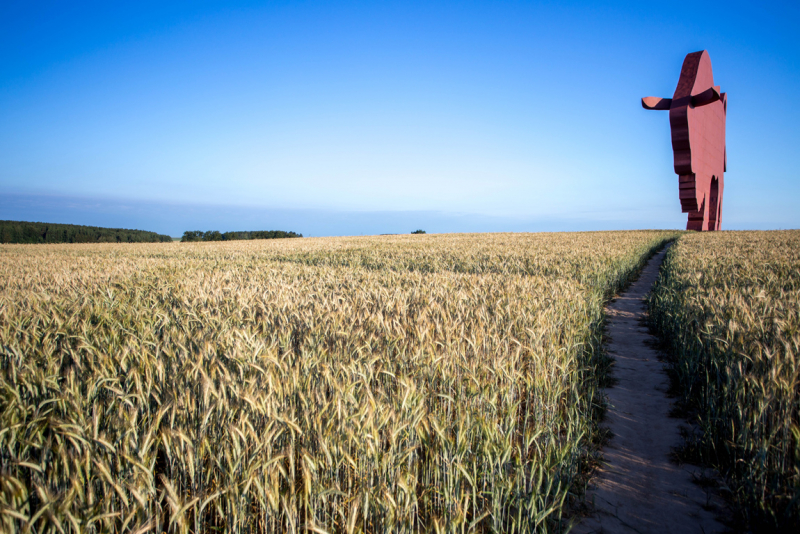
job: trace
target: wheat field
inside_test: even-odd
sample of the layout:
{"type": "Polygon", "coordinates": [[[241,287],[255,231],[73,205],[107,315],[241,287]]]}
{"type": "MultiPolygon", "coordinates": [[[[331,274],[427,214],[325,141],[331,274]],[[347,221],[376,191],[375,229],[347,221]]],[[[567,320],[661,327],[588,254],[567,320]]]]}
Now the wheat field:
{"type": "Polygon", "coordinates": [[[698,425],[699,434],[690,445],[701,460],[717,467],[726,479],[735,502],[747,523],[757,530],[778,528],[795,532],[800,524],[800,231],[775,231],[767,232],[720,232],[687,234],[670,248],[649,302],[651,319],[674,356],[669,365],[676,384],[698,425]]]}
{"type": "Polygon", "coordinates": [[[484,234],[326,238],[217,243],[94,245],[2,245],[0,253],[0,529],[6,532],[254,532],[544,532],[561,530],[563,505],[577,494],[602,400],[597,386],[607,364],[601,346],[604,302],[632,278],[652,252],[679,233],[642,231],[557,234],[484,234]]]}

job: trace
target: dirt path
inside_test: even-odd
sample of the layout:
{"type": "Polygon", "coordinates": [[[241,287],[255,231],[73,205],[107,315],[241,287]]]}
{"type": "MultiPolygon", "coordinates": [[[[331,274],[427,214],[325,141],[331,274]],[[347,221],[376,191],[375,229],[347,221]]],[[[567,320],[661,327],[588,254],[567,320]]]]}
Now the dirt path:
{"type": "Polygon", "coordinates": [[[609,344],[608,352],[616,361],[611,374],[618,382],[606,391],[610,405],[605,423],[614,435],[603,450],[604,464],[593,479],[586,500],[593,512],[571,531],[577,534],[597,532],[612,533],[707,533],[724,531],[723,527],[708,508],[718,506],[718,502],[692,480],[701,470],[689,465],[678,466],[670,461],[671,448],[680,443],[679,426],[682,422],[668,416],[672,402],[667,396],[668,380],[656,351],[651,347],[654,340],[643,323],[645,312],[644,298],[654,283],[666,249],[652,258],[640,277],[630,288],[607,307],[609,344]]]}

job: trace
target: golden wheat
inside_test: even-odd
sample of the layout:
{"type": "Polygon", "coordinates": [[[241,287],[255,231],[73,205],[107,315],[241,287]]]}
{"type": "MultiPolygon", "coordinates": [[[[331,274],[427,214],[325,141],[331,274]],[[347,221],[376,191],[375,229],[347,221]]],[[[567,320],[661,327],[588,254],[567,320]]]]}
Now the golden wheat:
{"type": "Polygon", "coordinates": [[[649,254],[676,233],[666,232],[619,232],[615,233],[463,235],[309,239],[196,244],[0,246],[0,523],[6,531],[57,532],[523,532],[556,530],[596,423],[603,301],[631,278],[649,254]]]}
{"type": "Polygon", "coordinates": [[[717,232],[706,234],[686,234],[670,249],[650,301],[651,315],[654,324],[674,353],[671,371],[689,406],[697,412],[700,434],[696,447],[704,460],[718,467],[728,480],[734,497],[750,523],[772,528],[796,529],[800,521],[800,332],[800,231],[771,232],[717,232]]]}

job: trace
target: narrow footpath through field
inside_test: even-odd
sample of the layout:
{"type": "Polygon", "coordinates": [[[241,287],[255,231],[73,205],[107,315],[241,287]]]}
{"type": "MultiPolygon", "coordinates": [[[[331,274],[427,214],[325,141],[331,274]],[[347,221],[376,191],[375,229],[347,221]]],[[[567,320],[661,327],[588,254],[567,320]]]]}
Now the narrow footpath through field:
{"type": "Polygon", "coordinates": [[[716,520],[717,500],[692,481],[701,469],[686,465],[679,466],[671,461],[671,449],[680,443],[679,427],[683,421],[669,417],[672,403],[667,396],[669,382],[657,353],[652,347],[654,340],[643,321],[645,314],[644,298],[655,281],[666,249],[652,258],[636,282],[607,307],[608,352],[615,360],[612,375],[617,382],[607,391],[609,407],[604,424],[614,433],[603,451],[603,465],[592,480],[586,499],[591,513],[571,532],[581,534],[597,532],[608,533],[707,533],[724,531],[724,527],[716,520]]]}

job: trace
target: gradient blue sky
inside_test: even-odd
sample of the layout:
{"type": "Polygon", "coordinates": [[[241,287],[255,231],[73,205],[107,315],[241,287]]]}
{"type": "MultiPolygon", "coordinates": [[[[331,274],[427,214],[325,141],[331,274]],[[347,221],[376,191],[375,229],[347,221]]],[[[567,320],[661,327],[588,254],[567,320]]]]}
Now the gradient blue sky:
{"type": "Polygon", "coordinates": [[[800,3],[674,2],[670,3],[490,2],[134,2],[4,2],[0,3],[0,218],[143,228],[179,236],[186,229],[242,230],[279,228],[314,235],[407,232],[419,227],[432,231],[515,231],[684,227],[673,170],[667,113],[642,110],[640,96],[672,96],[684,55],[695,50],[709,49],[716,80],[729,95],[724,229],[800,228],[800,195],[796,154],[800,153],[800,3]]]}

